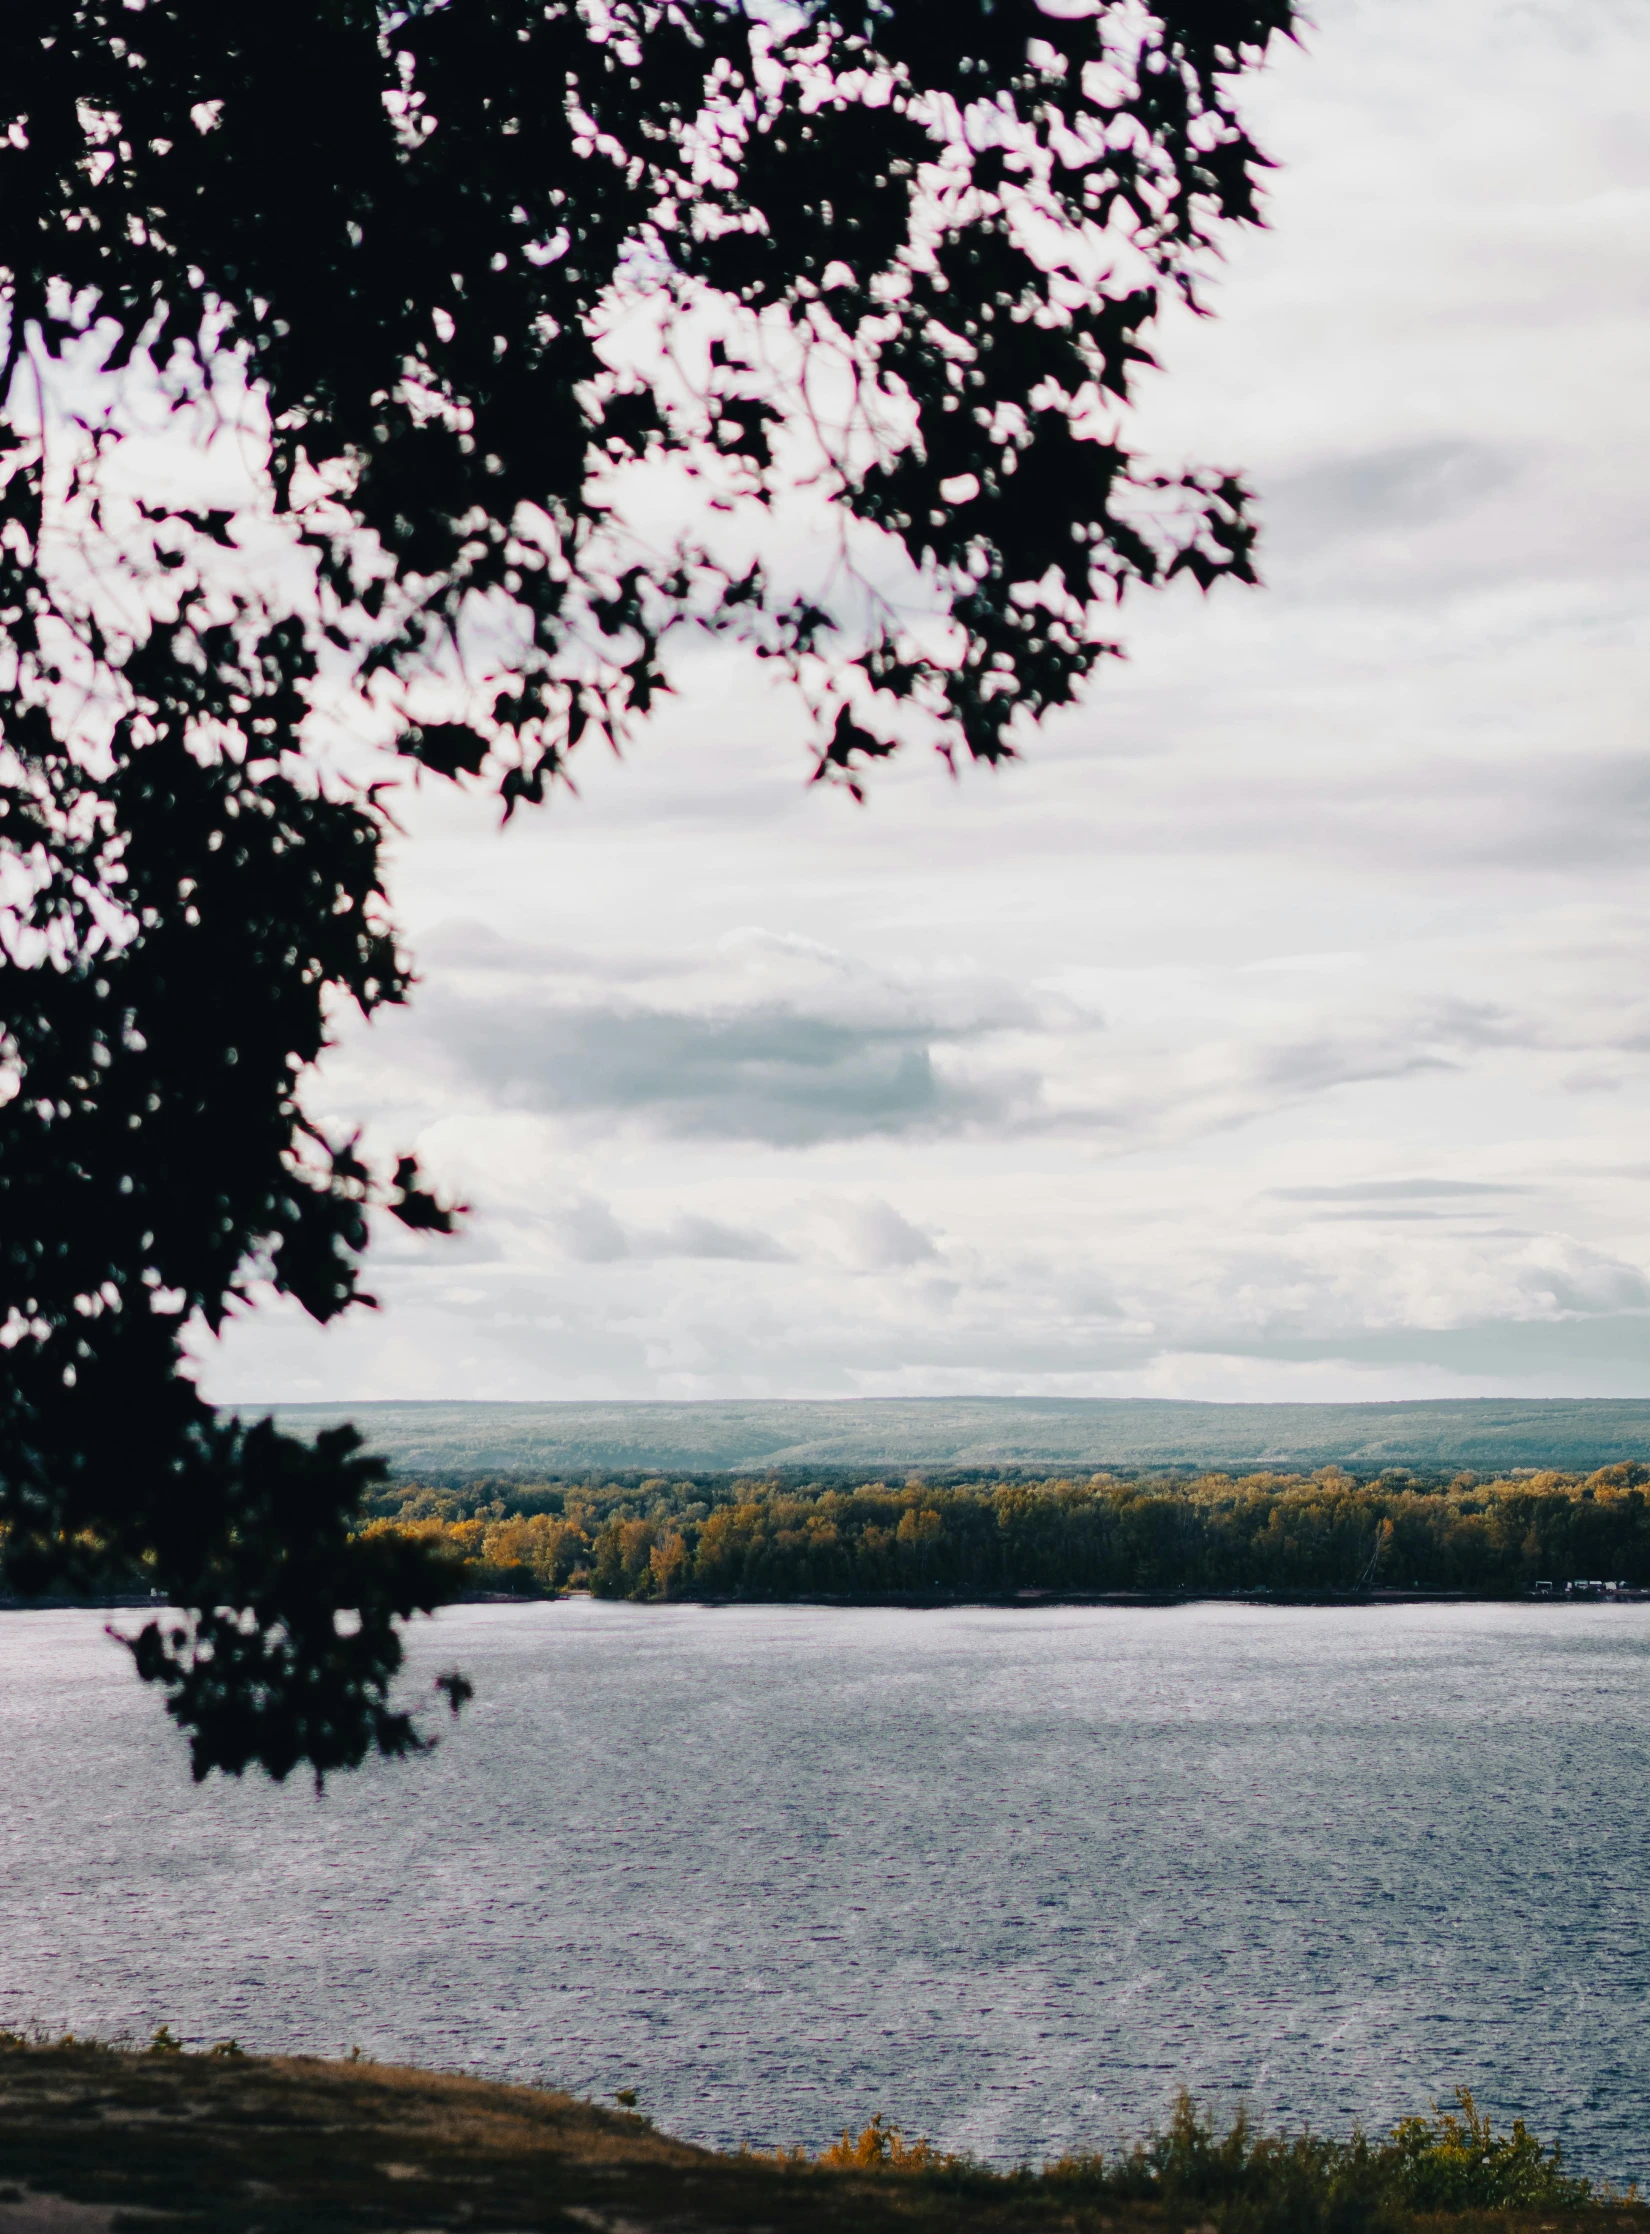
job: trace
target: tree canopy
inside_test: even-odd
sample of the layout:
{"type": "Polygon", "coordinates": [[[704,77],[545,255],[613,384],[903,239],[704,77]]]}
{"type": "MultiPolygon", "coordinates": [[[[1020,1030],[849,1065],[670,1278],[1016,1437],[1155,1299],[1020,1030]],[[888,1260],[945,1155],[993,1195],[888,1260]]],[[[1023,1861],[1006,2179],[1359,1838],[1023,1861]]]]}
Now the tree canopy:
{"type": "Polygon", "coordinates": [[[301,0],[37,0],[0,23],[0,1244],[7,1374],[0,1398],[0,1517],[8,1578],[31,1591],[135,1559],[182,1616],[148,1623],[134,1652],[190,1734],[195,1768],[331,1769],[423,1742],[392,1696],[403,1618],[451,1590],[450,1573],[415,1544],[350,1528],[374,1469],[344,1432],[308,1447],[213,1415],[183,1369],[186,1329],[218,1326],[264,1282],[324,1322],[357,1303],[372,1220],[448,1226],[410,1157],[382,1170],[306,1117],[302,1090],[343,1004],[369,1014],[409,992],[379,864],[393,782],[420,772],[497,789],[507,813],[545,796],[582,740],[619,745],[669,684],[672,643],[691,631],[739,642],[791,679],[809,715],[817,776],[851,786],[902,742],[994,763],[1112,653],[1116,603],[1130,584],[1253,578],[1245,488],[1226,470],[1152,468],[1127,446],[1127,401],[1163,289],[1192,301],[1224,227],[1254,220],[1260,155],[1235,112],[1238,81],[1291,26],[1291,0],[301,0]]]}

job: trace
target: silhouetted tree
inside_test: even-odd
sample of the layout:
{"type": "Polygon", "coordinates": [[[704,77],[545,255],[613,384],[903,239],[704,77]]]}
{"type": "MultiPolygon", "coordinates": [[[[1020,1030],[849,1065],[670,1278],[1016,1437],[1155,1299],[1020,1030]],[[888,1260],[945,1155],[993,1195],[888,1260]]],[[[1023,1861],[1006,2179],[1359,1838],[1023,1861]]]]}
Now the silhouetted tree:
{"type": "Polygon", "coordinates": [[[324,1322],[355,1303],[372,1214],[447,1227],[410,1158],[383,1172],[305,1117],[301,1089],[341,1002],[368,1013],[407,995],[379,867],[390,760],[537,802],[585,737],[618,743],[667,685],[668,642],[688,630],[738,641],[791,676],[811,712],[819,775],[851,786],[903,737],[993,762],[1112,651],[1107,618],[1127,584],[1251,575],[1244,489],[1224,472],[1146,470],[1118,431],[1161,288],[1187,296],[1222,225],[1254,218],[1257,153],[1233,112],[1234,81],[1290,26],[1291,0],[1149,0],[1042,8],[1023,0],[29,0],[0,19],[0,713],[4,1078],[0,1167],[7,1384],[0,1402],[0,1499],[11,1579],[32,1590],[111,1561],[137,1563],[188,1617],[144,1629],[136,1659],[192,1734],[195,1767],[333,1768],[420,1742],[389,1698],[403,1617],[451,1590],[449,1572],[416,1544],[351,1534],[367,1468],[344,1435],[304,1448],[214,1417],[178,1369],[187,1325],[216,1326],[263,1281],[324,1322]]]}

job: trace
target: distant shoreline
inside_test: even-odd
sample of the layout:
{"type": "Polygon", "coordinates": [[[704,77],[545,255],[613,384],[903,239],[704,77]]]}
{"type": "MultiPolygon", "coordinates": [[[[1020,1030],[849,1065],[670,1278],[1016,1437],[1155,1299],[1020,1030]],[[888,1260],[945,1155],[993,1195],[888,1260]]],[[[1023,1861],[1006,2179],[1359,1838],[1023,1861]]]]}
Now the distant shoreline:
{"type": "MultiPolygon", "coordinates": [[[[1088,1592],[1049,1590],[1021,1590],[1003,1595],[910,1593],[873,1596],[814,1595],[774,1598],[691,1596],[646,1600],[604,1600],[587,1591],[533,1593],[470,1591],[450,1602],[464,1606],[524,1606],[583,1602],[713,1610],[794,1607],[842,1610],[1041,1610],[1066,1607],[1140,1610],[1204,1604],[1256,1608],[1392,1608],[1429,1605],[1534,1605],[1567,1607],[1650,1603],[1650,1589],[1563,1593],[1476,1594],[1458,1591],[1376,1591],[1367,1593],[1291,1592],[1261,1590],[1228,1592],[1088,1592]]],[[[179,1611],[166,1601],[132,1594],[77,1599],[59,1595],[30,1599],[0,1594],[0,1614],[19,1612],[179,1611]]]]}

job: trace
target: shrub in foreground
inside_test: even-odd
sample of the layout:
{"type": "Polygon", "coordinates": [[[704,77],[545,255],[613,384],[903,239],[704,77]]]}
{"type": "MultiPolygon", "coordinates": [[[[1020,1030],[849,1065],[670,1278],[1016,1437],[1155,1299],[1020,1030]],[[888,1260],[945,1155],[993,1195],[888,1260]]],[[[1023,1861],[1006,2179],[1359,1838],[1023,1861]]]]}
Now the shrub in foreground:
{"type": "Polygon", "coordinates": [[[1125,2154],[1071,2154],[1036,2171],[994,2176],[965,2156],[946,2153],[877,2117],[857,2135],[845,2131],[816,2161],[831,2168],[1030,2185],[1065,2193],[1074,2202],[1154,2203],[1214,2216],[1226,2233],[1344,2234],[1406,2214],[1495,2210],[1576,2210],[1617,2198],[1563,2171],[1561,2150],[1542,2146],[1520,2119],[1500,2134],[1463,2086],[1450,2107],[1403,2120],[1384,2139],[1372,2141],[1359,2129],[1347,2140],[1257,2130],[1241,2108],[1225,2131],[1183,2091],[1168,2125],[1125,2154]]]}

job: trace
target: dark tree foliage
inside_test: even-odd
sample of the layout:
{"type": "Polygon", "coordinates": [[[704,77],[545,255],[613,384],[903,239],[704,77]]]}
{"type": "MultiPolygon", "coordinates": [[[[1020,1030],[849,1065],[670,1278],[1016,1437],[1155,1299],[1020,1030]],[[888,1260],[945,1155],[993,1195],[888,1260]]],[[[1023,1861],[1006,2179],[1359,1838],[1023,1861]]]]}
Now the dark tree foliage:
{"type": "Polygon", "coordinates": [[[491,783],[507,809],[544,796],[583,737],[617,744],[668,683],[669,642],[686,630],[737,640],[793,678],[816,736],[817,775],[849,784],[906,738],[992,763],[1092,672],[1127,584],[1251,575],[1244,489],[1224,472],[1149,472],[1122,442],[1123,407],[1162,288],[1194,293],[1222,225],[1254,218],[1258,155],[1233,112],[1234,83],[1291,24],[1288,0],[469,0],[33,0],[0,14],[0,936],[4,942],[0,1207],[6,1383],[0,1402],[0,1504],[10,1577],[30,1589],[134,1561],[187,1616],[144,1629],[135,1656],[192,1736],[195,1770],[339,1766],[422,1742],[389,1700],[403,1618],[451,1590],[444,1567],[351,1531],[368,1471],[341,1436],[314,1451],[216,1419],[179,1370],[185,1329],[217,1326],[262,1282],[325,1322],[355,1302],[372,1217],[446,1227],[410,1159],[385,1173],[305,1117],[301,1090],[341,1004],[368,1013],[407,994],[378,864],[391,773],[491,783]]]}

